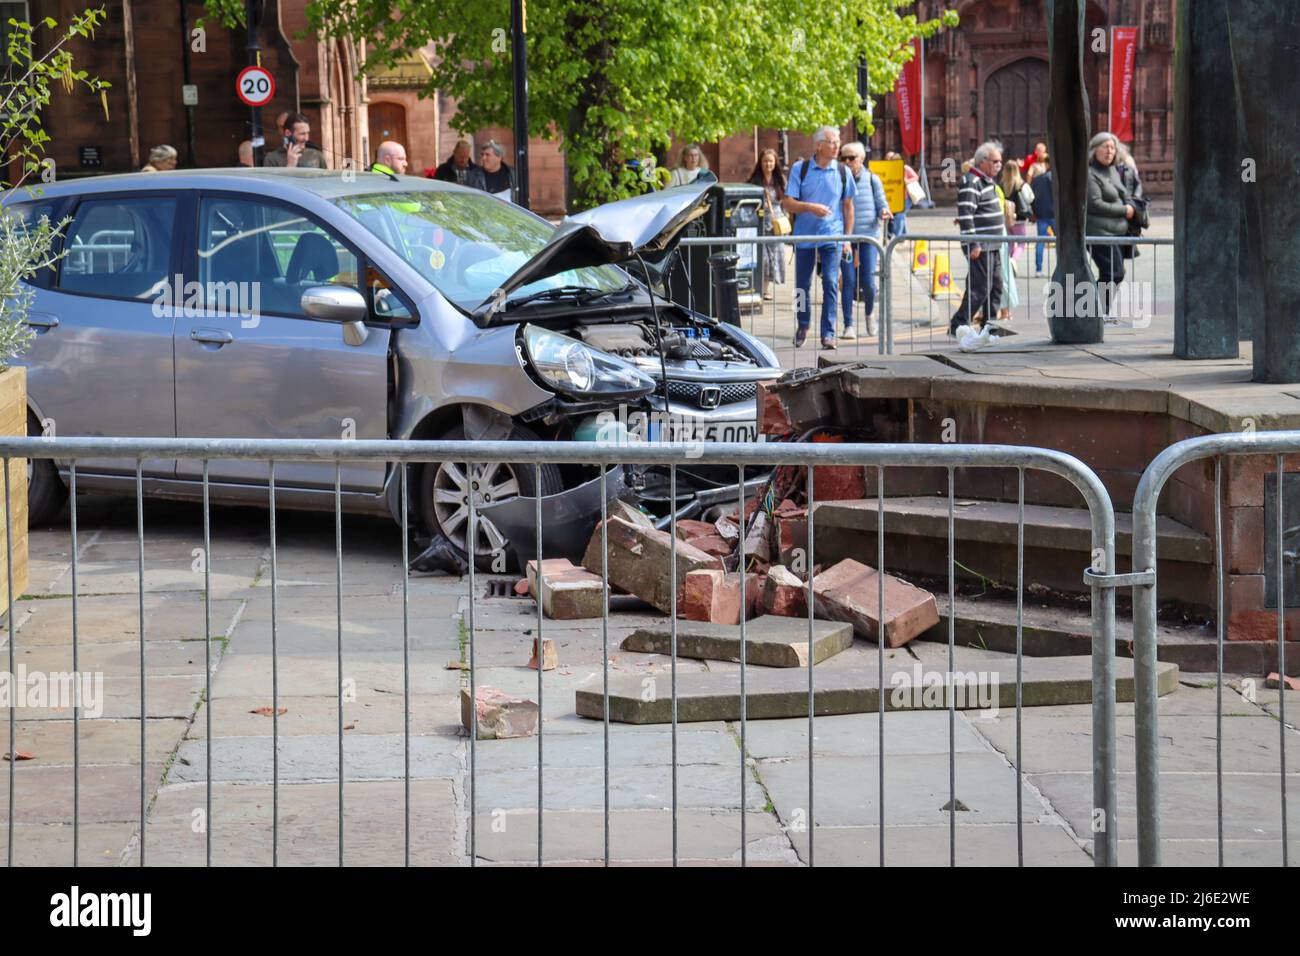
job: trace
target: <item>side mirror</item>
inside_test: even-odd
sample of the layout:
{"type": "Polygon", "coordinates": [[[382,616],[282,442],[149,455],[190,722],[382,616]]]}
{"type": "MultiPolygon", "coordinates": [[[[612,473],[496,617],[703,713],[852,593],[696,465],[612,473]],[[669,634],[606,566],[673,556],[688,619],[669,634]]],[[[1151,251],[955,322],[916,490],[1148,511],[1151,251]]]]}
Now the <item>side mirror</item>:
{"type": "Polygon", "coordinates": [[[354,322],[362,322],[368,318],[368,308],[365,298],[355,289],[346,286],[330,285],[309,287],[302,295],[300,301],[303,312],[311,318],[342,324],[354,322]]]}

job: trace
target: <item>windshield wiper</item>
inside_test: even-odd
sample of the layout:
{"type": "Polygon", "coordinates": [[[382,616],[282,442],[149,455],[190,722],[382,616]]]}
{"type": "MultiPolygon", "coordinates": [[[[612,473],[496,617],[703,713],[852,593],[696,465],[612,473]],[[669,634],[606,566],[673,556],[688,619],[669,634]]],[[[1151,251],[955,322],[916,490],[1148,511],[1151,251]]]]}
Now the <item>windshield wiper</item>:
{"type": "Polygon", "coordinates": [[[508,299],[506,305],[507,309],[522,306],[531,302],[555,299],[572,298],[576,300],[581,304],[611,295],[622,290],[605,291],[584,286],[566,285],[543,290],[518,298],[508,299]]]}

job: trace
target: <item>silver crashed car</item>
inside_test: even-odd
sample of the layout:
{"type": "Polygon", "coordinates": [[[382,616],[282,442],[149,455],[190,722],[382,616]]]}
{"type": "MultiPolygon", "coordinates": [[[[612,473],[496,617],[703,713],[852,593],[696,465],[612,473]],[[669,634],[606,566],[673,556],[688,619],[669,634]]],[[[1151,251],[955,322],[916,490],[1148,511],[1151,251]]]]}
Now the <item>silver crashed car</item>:
{"type": "MultiPolygon", "coordinates": [[[[38,197],[16,192],[5,198],[6,212],[32,222],[67,218],[58,265],[35,276],[29,323],[37,334],[21,361],[29,370],[30,433],[72,436],[413,439],[491,438],[589,440],[633,433],[652,440],[669,436],[663,422],[689,422],[694,441],[755,439],[755,383],[780,377],[779,362],[768,347],[740,329],[653,296],[683,228],[707,210],[708,187],[686,186],[612,203],[554,224],[486,193],[416,177],[290,169],[216,169],[110,176],[48,185],[38,197]]],[[[537,495],[574,540],[589,533],[599,509],[595,468],[513,465],[466,467],[447,461],[409,475],[414,524],[466,557],[470,494],[481,509],[474,556],[531,553],[532,506],[537,495]]],[[[353,462],[341,470],[343,508],[353,512],[399,515],[398,483],[392,465],[353,462]]],[[[331,463],[277,464],[277,503],[285,507],[332,510],[335,475],[331,463]]],[[[209,465],[212,501],[266,505],[267,463],[215,460],[209,465]]],[[[201,497],[201,463],[159,459],[142,464],[146,496],[201,497]]],[[[48,522],[65,502],[68,461],[35,461],[29,490],[31,521],[48,522]]],[[[104,459],[78,462],[78,490],[134,493],[135,461],[104,459]]],[[[623,470],[607,494],[641,498],[667,513],[667,491],[654,474],[623,470]]],[[[701,470],[682,479],[702,495],[737,481],[701,470]]]]}

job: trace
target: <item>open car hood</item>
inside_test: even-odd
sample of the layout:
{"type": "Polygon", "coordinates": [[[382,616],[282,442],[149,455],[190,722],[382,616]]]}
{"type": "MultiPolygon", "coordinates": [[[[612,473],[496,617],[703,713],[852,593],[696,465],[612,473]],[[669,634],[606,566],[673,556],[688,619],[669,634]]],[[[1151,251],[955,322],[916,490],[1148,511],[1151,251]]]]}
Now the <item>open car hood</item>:
{"type": "Polygon", "coordinates": [[[676,187],[612,202],[564,219],[546,245],[511,275],[492,296],[474,311],[478,318],[490,312],[496,303],[516,290],[533,282],[576,268],[629,263],[639,255],[661,263],[675,246],[686,226],[707,212],[713,182],[676,187]]]}

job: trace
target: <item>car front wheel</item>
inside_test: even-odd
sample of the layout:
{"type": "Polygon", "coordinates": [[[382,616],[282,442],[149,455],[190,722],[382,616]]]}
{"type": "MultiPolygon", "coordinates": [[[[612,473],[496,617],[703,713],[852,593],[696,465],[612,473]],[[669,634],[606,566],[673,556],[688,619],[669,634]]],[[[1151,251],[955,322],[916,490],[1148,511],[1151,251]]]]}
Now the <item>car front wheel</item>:
{"type": "MultiPolygon", "coordinates": [[[[47,525],[57,517],[68,497],[68,490],[60,478],[53,461],[49,459],[28,459],[27,467],[28,489],[28,522],[30,526],[47,525]]],[[[34,416],[28,415],[28,437],[36,437],[42,434],[41,425],[34,416]]]]}
{"type": "MultiPolygon", "coordinates": [[[[510,463],[501,462],[485,463],[439,462],[426,465],[422,471],[420,485],[421,517],[426,528],[447,538],[463,559],[468,560],[471,498],[476,509],[522,496],[529,497],[555,495],[564,489],[559,467],[552,464],[510,463]]],[[[508,540],[492,521],[480,512],[475,517],[474,555],[477,568],[484,571],[503,570],[513,563],[506,547],[508,540]]],[[[517,424],[509,439],[516,441],[538,441],[540,436],[517,424]]],[[[439,436],[440,440],[464,440],[464,430],[458,426],[439,436]]]]}

